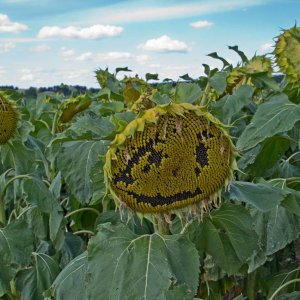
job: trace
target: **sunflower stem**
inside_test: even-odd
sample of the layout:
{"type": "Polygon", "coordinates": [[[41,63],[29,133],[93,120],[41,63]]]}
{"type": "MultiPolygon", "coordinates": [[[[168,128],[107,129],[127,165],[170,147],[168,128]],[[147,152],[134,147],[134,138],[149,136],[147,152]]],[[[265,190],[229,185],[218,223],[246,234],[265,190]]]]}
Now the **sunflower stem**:
{"type": "Polygon", "coordinates": [[[154,229],[155,233],[158,233],[162,235],[169,235],[170,233],[170,226],[164,218],[163,216],[153,216],[153,221],[154,229]]]}

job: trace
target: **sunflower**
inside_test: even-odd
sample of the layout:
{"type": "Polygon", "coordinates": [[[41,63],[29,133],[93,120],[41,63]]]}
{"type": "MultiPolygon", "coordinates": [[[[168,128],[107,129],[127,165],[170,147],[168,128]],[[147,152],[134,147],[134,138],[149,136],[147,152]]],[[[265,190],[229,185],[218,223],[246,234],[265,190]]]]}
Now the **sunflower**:
{"type": "Polygon", "coordinates": [[[126,126],[123,132],[117,135],[106,155],[106,162],[104,168],[106,182],[117,203],[121,203],[136,211],[146,213],[159,213],[178,209],[212,197],[217,194],[223,185],[227,185],[232,177],[236,153],[231,140],[223,124],[209,113],[202,107],[186,103],[177,104],[171,103],[164,106],[157,106],[147,110],[126,126]]]}
{"type": "Polygon", "coordinates": [[[5,144],[13,135],[16,130],[18,119],[18,114],[13,104],[8,95],[4,92],[0,92],[0,144],[5,144]]]}

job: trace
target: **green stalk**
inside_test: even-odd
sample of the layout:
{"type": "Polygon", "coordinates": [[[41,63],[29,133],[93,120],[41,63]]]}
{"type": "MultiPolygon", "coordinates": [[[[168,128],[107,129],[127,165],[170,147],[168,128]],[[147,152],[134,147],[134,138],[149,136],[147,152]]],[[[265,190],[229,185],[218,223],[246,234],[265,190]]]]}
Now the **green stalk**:
{"type": "Polygon", "coordinates": [[[281,290],[287,286],[293,283],[300,282],[300,278],[296,278],[298,279],[294,279],[287,282],[278,288],[272,295],[269,299],[270,300],[274,300],[276,296],[280,291],[281,290]]]}
{"type": "Polygon", "coordinates": [[[2,227],[6,226],[7,222],[7,219],[5,213],[5,203],[4,199],[6,191],[9,185],[16,180],[25,178],[30,179],[32,178],[28,175],[18,175],[16,176],[15,176],[6,182],[6,183],[0,195],[0,227],[2,227]]]}
{"type": "Polygon", "coordinates": [[[169,235],[170,233],[169,223],[167,223],[163,216],[159,216],[153,215],[153,221],[154,229],[155,233],[158,233],[162,235],[169,235]]]}
{"type": "Polygon", "coordinates": [[[72,211],[64,216],[66,217],[64,218],[67,218],[77,213],[84,211],[89,211],[94,212],[98,216],[100,215],[99,211],[93,208],[87,207],[83,207],[85,208],[81,208],[74,211],[72,211]]]}
{"type": "Polygon", "coordinates": [[[4,200],[1,196],[0,198],[0,228],[5,226],[7,222],[5,212],[5,205],[4,200]]]}

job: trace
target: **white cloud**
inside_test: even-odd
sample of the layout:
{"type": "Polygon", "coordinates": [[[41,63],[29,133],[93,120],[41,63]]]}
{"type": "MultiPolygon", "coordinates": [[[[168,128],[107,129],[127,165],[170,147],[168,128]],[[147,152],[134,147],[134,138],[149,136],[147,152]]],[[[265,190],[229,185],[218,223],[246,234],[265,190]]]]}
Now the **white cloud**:
{"type": "Polygon", "coordinates": [[[60,47],[60,56],[64,58],[65,60],[69,60],[74,58],[75,53],[74,49],[67,49],[66,47],[62,47],[61,49],[60,47]]]}
{"type": "Polygon", "coordinates": [[[124,29],[121,27],[109,25],[104,25],[96,24],[98,25],[93,25],[89,27],[82,28],[74,26],[63,27],[53,26],[46,26],[40,29],[39,33],[38,33],[37,37],[42,39],[47,38],[59,37],[60,38],[68,38],[91,39],[97,39],[105,37],[112,37],[120,35],[124,29]]]}
{"type": "Polygon", "coordinates": [[[190,24],[191,27],[196,28],[203,28],[210,27],[214,24],[213,23],[205,20],[206,21],[199,21],[191,23],[190,24]]]}
{"type": "Polygon", "coordinates": [[[6,73],[6,69],[2,66],[0,66],[0,76],[4,75],[6,73]]]}
{"type": "Polygon", "coordinates": [[[18,33],[20,32],[28,29],[28,27],[27,25],[16,22],[12,22],[7,15],[3,14],[0,13],[0,33],[18,33]]]}
{"type": "Polygon", "coordinates": [[[144,44],[139,44],[138,48],[145,50],[157,52],[186,52],[190,50],[186,43],[183,42],[178,40],[172,39],[168,36],[164,35],[160,37],[155,39],[151,39],[147,40],[144,44]]]}
{"type": "Polygon", "coordinates": [[[32,70],[30,69],[22,69],[20,70],[21,74],[20,79],[22,81],[31,81],[35,79],[35,77],[32,70]]]}
{"type": "Polygon", "coordinates": [[[0,43],[0,53],[4,53],[10,51],[11,49],[15,48],[15,44],[12,42],[6,42],[4,43],[0,43]]]}
{"type": "Polygon", "coordinates": [[[96,54],[95,60],[98,61],[121,61],[131,59],[133,58],[132,54],[131,54],[128,52],[124,52],[112,51],[114,52],[100,53],[96,54]]]}
{"type": "Polygon", "coordinates": [[[41,52],[39,53],[48,51],[52,48],[51,47],[45,44],[40,44],[42,45],[36,45],[38,46],[29,49],[30,51],[35,52],[41,52]]]}
{"type": "Polygon", "coordinates": [[[266,51],[272,51],[274,46],[272,43],[266,43],[261,45],[261,50],[266,51]]]}
{"type": "Polygon", "coordinates": [[[83,53],[77,57],[75,59],[79,61],[85,61],[93,59],[93,53],[91,52],[86,52],[84,53],[83,53]]]}
{"type": "Polygon", "coordinates": [[[138,63],[142,65],[144,65],[149,62],[150,58],[148,55],[147,55],[141,54],[143,55],[137,55],[135,58],[135,59],[137,62],[138,63]]]}

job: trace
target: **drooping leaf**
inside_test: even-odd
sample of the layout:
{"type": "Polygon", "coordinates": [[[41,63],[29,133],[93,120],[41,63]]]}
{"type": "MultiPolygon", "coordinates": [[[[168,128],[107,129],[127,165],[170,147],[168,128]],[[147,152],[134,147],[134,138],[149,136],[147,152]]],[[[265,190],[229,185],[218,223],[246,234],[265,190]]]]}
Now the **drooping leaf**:
{"type": "Polygon", "coordinates": [[[83,253],[85,245],[83,239],[78,236],[73,234],[69,232],[68,231],[65,235],[64,243],[62,249],[61,248],[62,255],[60,265],[64,267],[72,260],[78,256],[82,253],[83,253]]]}
{"type": "Polygon", "coordinates": [[[227,60],[222,57],[221,57],[216,53],[218,52],[213,52],[209,54],[206,55],[208,56],[222,61],[223,65],[223,67],[229,66],[230,65],[227,60]]]}
{"type": "Polygon", "coordinates": [[[253,221],[248,211],[244,207],[227,203],[223,205],[209,216],[205,216],[202,223],[195,221],[188,227],[187,232],[189,237],[195,244],[200,253],[207,253],[213,257],[219,267],[225,270],[229,274],[237,273],[246,260],[251,256],[257,245],[257,237],[252,224],[253,221]]]}
{"type": "Polygon", "coordinates": [[[19,268],[27,266],[31,260],[31,254],[33,250],[33,237],[32,233],[25,222],[20,220],[16,220],[4,227],[5,228],[0,228],[0,296],[1,297],[5,294],[9,287],[9,283],[19,268]]]}
{"type": "Polygon", "coordinates": [[[159,74],[146,73],[145,77],[146,79],[146,81],[153,80],[159,80],[158,75],[159,74]]]}
{"type": "Polygon", "coordinates": [[[57,164],[66,182],[69,187],[70,192],[82,203],[89,203],[91,197],[93,193],[93,186],[92,181],[90,177],[92,168],[96,164],[99,159],[99,156],[104,154],[106,149],[105,143],[102,141],[81,141],[67,142],[63,144],[62,150],[58,158],[57,164]]]}
{"type": "Polygon", "coordinates": [[[264,212],[269,211],[276,207],[288,194],[286,190],[266,184],[262,183],[255,183],[239,181],[234,181],[230,186],[230,193],[229,197],[234,200],[241,201],[252,205],[259,210],[264,212]]]}
{"type": "Polygon", "coordinates": [[[54,281],[49,290],[45,293],[48,297],[53,296],[57,300],[79,300],[86,299],[86,294],[85,279],[87,268],[87,253],[85,252],[75,258],[60,272],[54,281]],[[76,288],[74,288],[74,282],[76,282],[76,288]]]}
{"type": "Polygon", "coordinates": [[[16,284],[17,288],[21,295],[21,298],[25,300],[33,300],[31,299],[40,300],[44,300],[43,292],[49,288],[51,284],[58,274],[60,270],[58,265],[56,261],[48,255],[41,253],[34,253],[34,266],[20,271],[17,276],[16,284]]]}
{"type": "Polygon", "coordinates": [[[28,228],[27,224],[21,220],[15,220],[3,228],[0,228],[0,255],[6,264],[13,264],[17,266],[25,266],[30,263],[31,259],[31,254],[33,250],[33,237],[32,233],[28,228]]]}
{"type": "Polygon", "coordinates": [[[252,214],[255,227],[255,230],[259,236],[259,240],[256,251],[249,261],[249,272],[253,271],[260,266],[266,262],[267,257],[273,254],[279,250],[284,248],[288,244],[295,240],[299,236],[300,226],[300,221],[299,217],[291,212],[287,209],[281,206],[277,206],[270,211],[266,212],[261,212],[255,209],[252,210],[252,214]]]}
{"type": "Polygon", "coordinates": [[[246,128],[238,140],[237,147],[242,150],[246,150],[251,148],[255,146],[259,143],[263,141],[267,138],[275,135],[279,133],[284,132],[291,129],[296,122],[300,120],[300,105],[297,105],[289,101],[288,98],[285,94],[280,94],[274,96],[270,98],[268,102],[261,104],[258,108],[250,124],[246,128]]]}
{"type": "Polygon", "coordinates": [[[23,186],[24,190],[27,195],[26,199],[28,203],[34,204],[43,212],[49,214],[49,221],[50,237],[53,242],[57,235],[62,223],[63,218],[63,214],[62,209],[59,204],[58,201],[45,185],[44,182],[37,178],[32,178],[25,180],[23,186]]]}
{"type": "Polygon", "coordinates": [[[242,60],[243,64],[244,63],[248,61],[248,59],[244,53],[243,51],[239,50],[238,46],[236,45],[234,46],[228,46],[229,49],[234,51],[239,55],[242,60]]]}
{"type": "Polygon", "coordinates": [[[178,77],[182,79],[184,80],[191,81],[193,81],[193,78],[190,77],[188,73],[185,74],[181,76],[178,77]]]}
{"type": "Polygon", "coordinates": [[[251,173],[258,177],[261,176],[278,161],[290,146],[290,140],[283,136],[274,136],[265,140],[255,160],[249,169],[251,173]]]}
{"type": "Polygon", "coordinates": [[[166,299],[164,293],[173,284],[177,285],[186,284],[195,294],[198,283],[199,261],[198,255],[194,245],[181,235],[165,236],[157,234],[138,236],[122,224],[115,226],[107,224],[99,225],[99,232],[90,242],[88,248],[88,267],[87,288],[88,294],[87,299],[95,299],[99,295],[106,299],[143,299],[152,300],[166,299]]]}

